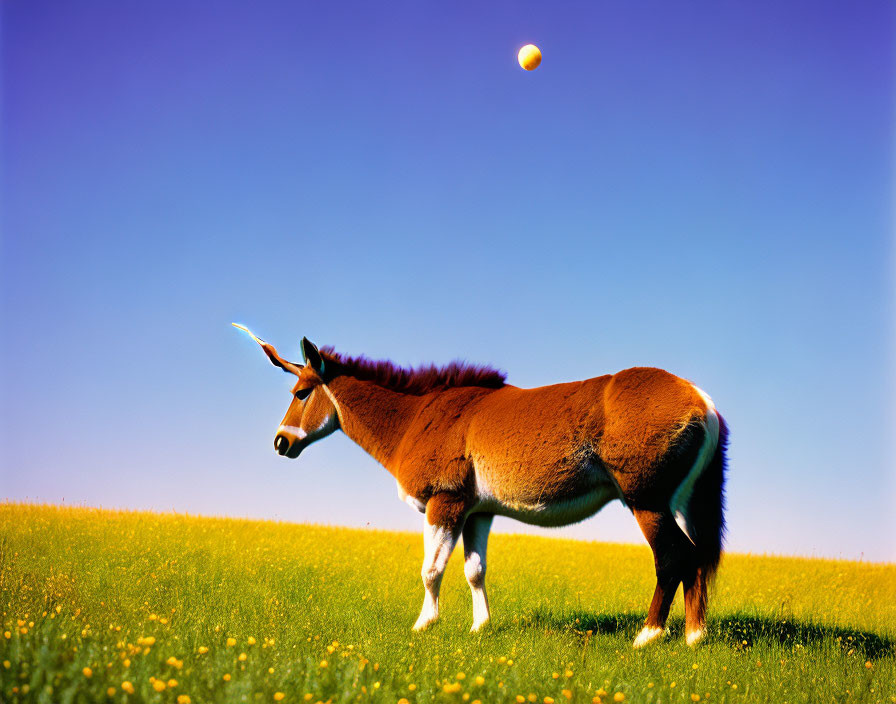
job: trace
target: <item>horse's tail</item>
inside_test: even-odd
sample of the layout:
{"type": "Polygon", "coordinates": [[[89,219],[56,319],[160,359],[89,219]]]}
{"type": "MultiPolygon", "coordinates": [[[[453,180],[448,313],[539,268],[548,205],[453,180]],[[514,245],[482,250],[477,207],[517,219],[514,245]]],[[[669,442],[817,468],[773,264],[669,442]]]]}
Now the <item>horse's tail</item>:
{"type": "Polygon", "coordinates": [[[706,417],[703,423],[705,431],[703,444],[692,467],[670,500],[670,508],[678,525],[697,550],[697,565],[708,580],[715,573],[720,561],[725,530],[724,507],[724,489],[728,435],[727,425],[708,396],[700,391],[707,405],[706,417]]]}

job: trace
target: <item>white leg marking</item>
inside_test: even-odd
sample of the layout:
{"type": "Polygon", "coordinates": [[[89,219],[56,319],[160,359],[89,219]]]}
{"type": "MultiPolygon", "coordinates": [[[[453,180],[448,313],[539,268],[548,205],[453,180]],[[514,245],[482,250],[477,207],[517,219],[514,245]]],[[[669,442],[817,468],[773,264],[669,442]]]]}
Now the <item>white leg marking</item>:
{"type": "Polygon", "coordinates": [[[686,642],[688,646],[693,646],[700,642],[705,636],[706,632],[704,628],[700,628],[696,630],[691,631],[686,634],[686,642]]]}
{"type": "Polygon", "coordinates": [[[487,542],[493,518],[493,514],[472,514],[467,519],[463,529],[463,536],[465,559],[464,572],[471,589],[473,609],[473,622],[471,631],[478,631],[489,621],[490,615],[487,596],[485,586],[487,542]]]}
{"type": "Polygon", "coordinates": [[[414,630],[423,630],[438,619],[439,611],[438,603],[440,586],[446,565],[456,543],[458,536],[452,534],[450,530],[443,527],[430,525],[424,518],[424,559],[421,573],[425,591],[424,602],[419,616],[414,626],[414,630]]]}
{"type": "Polygon", "coordinates": [[[634,648],[640,648],[652,642],[664,634],[664,629],[656,626],[644,626],[635,639],[633,645],[634,648]]]}

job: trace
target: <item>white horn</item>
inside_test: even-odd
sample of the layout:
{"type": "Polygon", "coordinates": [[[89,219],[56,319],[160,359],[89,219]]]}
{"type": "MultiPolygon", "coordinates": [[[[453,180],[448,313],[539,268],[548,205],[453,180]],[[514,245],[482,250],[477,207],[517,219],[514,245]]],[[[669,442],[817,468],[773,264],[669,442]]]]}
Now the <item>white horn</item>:
{"type": "Polygon", "coordinates": [[[271,345],[258,337],[245,326],[237,323],[231,323],[232,326],[245,333],[261,346],[273,364],[288,372],[299,375],[302,365],[294,364],[280,357],[275,348],[271,345]]]}
{"type": "Polygon", "coordinates": [[[233,322],[232,321],[232,326],[244,332],[250,336],[256,342],[261,345],[265,345],[265,342],[252,333],[246,326],[233,322]]]}

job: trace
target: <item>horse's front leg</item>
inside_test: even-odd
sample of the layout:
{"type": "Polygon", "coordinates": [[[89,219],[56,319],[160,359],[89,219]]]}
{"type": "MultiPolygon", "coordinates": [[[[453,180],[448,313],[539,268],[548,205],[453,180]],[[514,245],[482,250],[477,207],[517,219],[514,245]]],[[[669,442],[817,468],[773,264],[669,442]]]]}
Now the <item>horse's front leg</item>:
{"type": "Polygon", "coordinates": [[[486,562],[486,551],[488,538],[494,515],[477,513],[468,516],[463,528],[463,537],[465,560],[464,572],[471,590],[473,607],[473,623],[471,631],[475,632],[481,629],[489,620],[490,616],[487,596],[485,588],[486,562]]]}
{"type": "Polygon", "coordinates": [[[463,502],[455,497],[443,494],[438,494],[429,500],[426,507],[426,517],[424,523],[424,558],[421,573],[425,591],[424,600],[420,614],[414,626],[414,630],[421,630],[426,628],[437,620],[439,615],[439,591],[445,568],[460,535],[463,524],[464,514],[463,502]]]}

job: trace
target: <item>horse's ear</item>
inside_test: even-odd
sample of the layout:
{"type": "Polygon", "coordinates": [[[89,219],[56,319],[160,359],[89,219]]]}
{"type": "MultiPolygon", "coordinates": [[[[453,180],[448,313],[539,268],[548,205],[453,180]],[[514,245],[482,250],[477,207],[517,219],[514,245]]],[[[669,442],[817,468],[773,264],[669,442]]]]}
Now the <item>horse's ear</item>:
{"type": "Polygon", "coordinates": [[[249,335],[252,339],[258,343],[273,365],[278,367],[284,371],[297,375],[300,374],[301,366],[292,363],[282,358],[273,346],[267,343],[253,334],[247,327],[236,323],[232,323],[233,326],[249,335]]]}
{"type": "Polygon", "coordinates": [[[324,361],[317,347],[307,337],[303,337],[301,347],[303,358],[306,364],[319,374],[322,375],[324,371],[324,361]]]}

